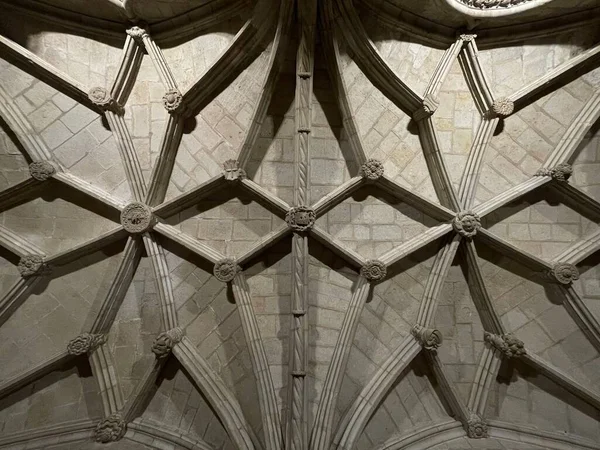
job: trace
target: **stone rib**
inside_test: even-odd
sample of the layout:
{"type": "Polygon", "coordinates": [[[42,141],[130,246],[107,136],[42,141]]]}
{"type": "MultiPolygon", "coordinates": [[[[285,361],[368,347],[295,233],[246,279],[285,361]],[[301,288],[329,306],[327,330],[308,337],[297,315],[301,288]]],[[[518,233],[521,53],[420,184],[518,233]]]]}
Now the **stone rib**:
{"type": "Polygon", "coordinates": [[[581,330],[587,337],[592,345],[600,352],[600,324],[596,317],[589,309],[575,290],[572,285],[566,286],[561,285],[556,286],[563,296],[564,300],[564,305],[571,316],[578,325],[581,330]]]}
{"type": "Polygon", "coordinates": [[[124,420],[128,423],[134,420],[142,412],[141,410],[156,387],[156,382],[162,369],[166,363],[167,358],[161,358],[154,361],[153,365],[148,368],[122,408],[121,413],[124,420]]]}
{"type": "Polygon", "coordinates": [[[125,296],[139,264],[142,253],[142,246],[138,239],[129,236],[127,241],[119,267],[105,299],[102,304],[92,327],[90,333],[95,334],[106,334],[110,329],[120,306],[125,296]]]}
{"type": "Polygon", "coordinates": [[[10,129],[15,135],[29,158],[34,161],[47,161],[52,158],[49,150],[41,138],[34,130],[32,126],[20,110],[16,107],[11,98],[0,85],[0,115],[10,129]]]}
{"type": "Polygon", "coordinates": [[[290,207],[287,203],[276,196],[253,181],[246,178],[241,180],[241,186],[253,195],[258,202],[263,204],[266,207],[282,217],[286,214],[290,207]]]}
{"type": "Polygon", "coordinates": [[[127,205],[122,199],[117,198],[86,181],[68,172],[57,172],[52,178],[88,196],[110,208],[119,212],[127,205]]]}
{"type": "Polygon", "coordinates": [[[178,326],[177,313],[175,306],[175,302],[173,294],[173,289],[171,279],[171,275],[168,268],[163,248],[157,244],[153,234],[149,233],[145,233],[142,238],[144,243],[145,248],[153,269],[158,294],[161,306],[161,319],[163,330],[170,330],[178,326]]]}
{"type": "Polygon", "coordinates": [[[131,192],[136,201],[143,202],[146,196],[146,187],[140,163],[130,134],[126,126],[123,116],[110,111],[105,111],[105,115],[115,138],[121,157],[131,192]]]}
{"type": "Polygon", "coordinates": [[[90,364],[94,377],[98,383],[99,391],[103,403],[104,416],[107,417],[115,413],[120,412],[123,406],[123,400],[114,365],[108,344],[102,344],[89,355],[90,364]]]}
{"type": "Polygon", "coordinates": [[[439,424],[429,425],[411,432],[407,435],[398,436],[394,436],[382,444],[376,447],[375,450],[400,450],[404,449],[417,450],[427,450],[433,447],[451,440],[464,436],[464,431],[461,423],[454,420],[450,420],[439,424]]]}
{"type": "Polygon", "coordinates": [[[497,376],[501,361],[501,357],[500,352],[486,343],[481,355],[474,379],[467,406],[468,410],[473,412],[481,416],[485,415],[487,402],[492,383],[497,376]]]}
{"type": "Polygon", "coordinates": [[[164,86],[166,91],[177,89],[177,84],[175,79],[161,50],[155,42],[150,33],[144,33],[142,40],[147,52],[150,57],[157,72],[164,86]]]}
{"type": "Polygon", "coordinates": [[[591,216],[596,221],[600,221],[600,203],[576,187],[568,183],[553,183],[549,185],[553,191],[560,197],[563,202],[582,214],[591,216]]]}
{"type": "Polygon", "coordinates": [[[193,189],[156,206],[153,211],[156,215],[165,218],[170,217],[198,203],[203,199],[223,186],[225,182],[223,176],[220,174],[202,183],[193,189]]]}
{"type": "Polygon", "coordinates": [[[370,283],[361,275],[358,279],[346,311],[327,373],[323,385],[314,420],[310,442],[310,448],[314,450],[325,450],[329,448],[334,430],[333,429],[334,413],[340,389],[359,319],[370,290],[370,283]]]}
{"type": "Polygon", "coordinates": [[[483,217],[509,203],[547,184],[552,180],[548,177],[538,177],[536,176],[507,190],[493,198],[478,205],[473,208],[473,211],[481,217],[483,217]]]}
{"type": "MultiPolygon", "coordinates": [[[[31,73],[40,80],[57,89],[63,93],[73,98],[81,104],[95,111],[99,110],[91,101],[88,97],[87,88],[64,73],[59,71],[53,66],[38,56],[9,39],[4,36],[0,36],[0,54],[11,58],[21,65],[27,68],[27,72],[31,73]]],[[[50,158],[38,158],[46,160],[50,158]]]]}
{"type": "Polygon", "coordinates": [[[600,57],[600,44],[585,51],[559,66],[512,94],[509,99],[513,101],[515,105],[515,113],[529,104],[543,91],[553,89],[569,77],[573,73],[580,71],[586,65],[591,64],[600,57]]]}
{"type": "Polygon", "coordinates": [[[282,449],[283,437],[281,433],[281,419],[273,382],[263,342],[261,336],[248,285],[244,273],[238,273],[233,280],[232,289],[241,321],[256,380],[265,441],[265,449],[270,450],[282,449]]]}
{"type": "Polygon", "coordinates": [[[415,252],[452,231],[452,224],[443,223],[428,229],[420,234],[396,247],[391,249],[379,258],[381,262],[388,266],[392,265],[409,255],[415,252]]]}
{"type": "Polygon", "coordinates": [[[475,38],[464,41],[463,50],[459,56],[459,61],[463,69],[464,74],[479,111],[483,115],[491,110],[494,99],[489,83],[479,61],[479,53],[475,38]]]}
{"type": "Polygon", "coordinates": [[[29,178],[0,192],[0,212],[2,212],[10,209],[29,200],[38,196],[44,188],[43,184],[32,178],[29,178]]]}
{"type": "Polygon", "coordinates": [[[11,230],[1,225],[0,226],[0,246],[20,257],[23,257],[27,255],[38,255],[43,256],[45,253],[37,246],[16,234],[11,230]]]}
{"type": "Polygon", "coordinates": [[[172,448],[176,449],[180,447],[187,450],[216,450],[210,445],[202,440],[193,439],[182,433],[173,432],[159,424],[147,419],[139,418],[128,424],[128,428],[134,431],[133,436],[127,436],[130,440],[144,444],[148,444],[148,438],[152,439],[156,448],[172,448]]]}
{"type": "Polygon", "coordinates": [[[285,224],[262,238],[253,244],[253,246],[242,255],[236,258],[238,264],[242,267],[257,257],[273,245],[291,233],[290,228],[285,224]]]}
{"type": "Polygon", "coordinates": [[[214,265],[221,259],[225,258],[225,256],[203,243],[189,236],[172,226],[162,223],[157,223],[154,227],[154,231],[177,243],[192,252],[214,265]]]}
{"type": "Polygon", "coordinates": [[[253,442],[250,435],[251,431],[243,415],[240,405],[221,379],[204,359],[187,337],[183,337],[181,341],[173,347],[173,353],[194,381],[196,385],[213,409],[229,435],[236,449],[243,450],[254,450],[253,442]]]}
{"type": "Polygon", "coordinates": [[[31,429],[8,434],[0,437],[0,447],[38,449],[45,449],[59,442],[64,444],[90,440],[95,425],[95,421],[88,419],[81,419],[52,425],[31,430],[31,429]]]}
{"type": "Polygon", "coordinates": [[[564,262],[576,265],[595,253],[600,250],[600,229],[591,235],[580,240],[560,254],[553,258],[553,261],[558,262],[564,262]]]}
{"type": "Polygon", "coordinates": [[[431,97],[437,99],[440,91],[451,69],[454,62],[457,58],[463,46],[463,40],[459,38],[452,43],[452,44],[445,52],[438,64],[425,91],[424,97],[430,96],[431,97]]]}
{"type": "Polygon", "coordinates": [[[120,105],[125,105],[131,93],[142,62],[144,53],[131,36],[127,35],[125,41],[121,59],[118,71],[110,92],[113,99],[120,105]]]}
{"type": "Polygon", "coordinates": [[[311,230],[311,236],[316,239],[352,266],[359,268],[365,264],[366,260],[359,254],[355,252],[326,232],[316,225],[311,230]]]}
{"type": "Polygon", "coordinates": [[[28,295],[40,281],[42,277],[36,276],[32,277],[20,278],[15,282],[0,301],[0,326],[6,322],[27,297],[28,295]]]}
{"type": "Polygon", "coordinates": [[[354,448],[367,423],[373,415],[385,396],[401,374],[409,365],[421,350],[421,345],[412,334],[409,334],[402,343],[386,360],[356,398],[354,402],[339,424],[331,449],[350,450],[354,448]]]}
{"type": "Polygon", "coordinates": [[[352,178],[321,198],[311,207],[314,211],[317,218],[322,216],[349,197],[351,194],[364,185],[363,178],[358,176],[352,178]]]}
{"type": "Polygon", "coordinates": [[[56,369],[60,368],[72,359],[72,355],[69,355],[65,350],[37,364],[33,367],[29,369],[3,381],[0,385],[0,399],[1,399],[27,385],[30,384],[56,369]]]}
{"type": "Polygon", "coordinates": [[[437,381],[438,385],[452,412],[455,418],[465,425],[469,418],[469,411],[460,398],[453,385],[446,374],[445,367],[436,352],[425,352],[425,355],[437,381]]]}

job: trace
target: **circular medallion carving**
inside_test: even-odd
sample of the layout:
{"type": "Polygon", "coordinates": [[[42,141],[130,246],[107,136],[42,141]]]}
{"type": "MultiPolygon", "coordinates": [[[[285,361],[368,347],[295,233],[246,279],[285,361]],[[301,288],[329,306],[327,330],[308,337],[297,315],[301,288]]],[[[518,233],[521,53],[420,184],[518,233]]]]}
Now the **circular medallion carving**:
{"type": "Polygon", "coordinates": [[[514,103],[507,98],[496,99],[493,103],[492,108],[495,114],[501,117],[505,117],[513,113],[514,109],[514,103]]]}
{"type": "Polygon", "coordinates": [[[575,281],[579,279],[579,272],[576,266],[572,264],[568,263],[558,263],[551,269],[551,274],[560,284],[568,285],[575,281]]]}
{"type": "Polygon", "coordinates": [[[174,112],[181,106],[182,102],[182,96],[179,91],[175,89],[171,89],[166,92],[163,97],[163,103],[166,110],[170,112],[174,112]]]}
{"type": "Polygon", "coordinates": [[[369,260],[360,268],[360,274],[365,277],[369,281],[377,281],[381,280],[385,277],[387,273],[387,269],[385,265],[381,262],[376,260],[369,260]]]}
{"type": "Polygon", "coordinates": [[[29,164],[29,169],[31,177],[39,181],[45,181],[52,177],[56,173],[56,169],[50,162],[46,161],[37,161],[29,164]]]}
{"type": "Polygon", "coordinates": [[[173,348],[176,343],[180,342],[183,335],[183,330],[178,327],[173,329],[162,333],[158,335],[154,342],[152,346],[152,351],[156,356],[157,359],[161,359],[165,358],[169,355],[173,348]]]}
{"type": "Polygon", "coordinates": [[[17,268],[20,274],[23,278],[27,278],[32,276],[39,275],[43,273],[45,268],[44,265],[44,260],[42,256],[36,255],[26,255],[21,258],[18,264],[17,268]]]}
{"type": "Polygon", "coordinates": [[[67,346],[67,352],[71,355],[81,355],[92,351],[100,345],[106,342],[106,336],[102,334],[97,334],[83,333],[70,341],[67,346]]]}
{"type": "Polygon", "coordinates": [[[287,213],[285,220],[289,227],[296,231],[305,231],[313,226],[316,219],[316,215],[313,209],[305,206],[292,207],[287,213]]]}
{"type": "Polygon", "coordinates": [[[96,105],[105,108],[111,105],[113,100],[111,95],[105,88],[101,87],[94,87],[90,89],[88,95],[89,99],[96,105]]]}
{"type": "Polygon", "coordinates": [[[384,173],[384,169],[383,164],[379,161],[375,159],[369,159],[362,165],[361,170],[362,175],[367,179],[373,181],[379,179],[384,173]]]}
{"type": "Polygon", "coordinates": [[[121,213],[120,221],[122,225],[127,232],[134,234],[142,233],[149,230],[154,224],[154,218],[151,209],[145,204],[139,202],[135,202],[127,205],[121,213]]]}
{"type": "Polygon", "coordinates": [[[226,258],[216,263],[213,270],[213,273],[216,278],[223,282],[229,282],[233,280],[236,275],[242,269],[237,265],[236,261],[230,258],[226,258]]]}
{"type": "Polygon", "coordinates": [[[458,213],[454,219],[452,223],[454,228],[457,233],[464,237],[470,238],[476,234],[478,229],[481,227],[480,217],[475,213],[471,211],[464,211],[458,213]]]}

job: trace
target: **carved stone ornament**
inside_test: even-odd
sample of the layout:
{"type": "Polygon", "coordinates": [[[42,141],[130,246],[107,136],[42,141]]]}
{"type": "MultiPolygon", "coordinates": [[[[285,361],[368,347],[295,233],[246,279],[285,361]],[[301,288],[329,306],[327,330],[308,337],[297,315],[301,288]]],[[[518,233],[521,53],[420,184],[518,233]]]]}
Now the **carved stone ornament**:
{"type": "Polygon", "coordinates": [[[67,346],[67,352],[71,355],[80,355],[93,352],[96,348],[106,342],[107,337],[103,334],[97,334],[83,333],[70,341],[67,346]]]}
{"type": "Polygon", "coordinates": [[[467,434],[469,438],[476,439],[480,439],[488,437],[488,428],[487,424],[481,417],[476,414],[472,413],[469,418],[467,424],[467,434]]]}
{"type": "Polygon", "coordinates": [[[509,358],[518,357],[525,355],[526,351],[524,347],[524,343],[511,334],[498,335],[488,332],[484,332],[484,340],[495,348],[503,353],[505,357],[509,358]]]}
{"type": "Polygon", "coordinates": [[[164,94],[163,99],[163,104],[166,110],[170,112],[174,112],[179,109],[182,103],[182,99],[183,99],[182,95],[178,90],[174,89],[170,89],[164,94]]]}
{"type": "Polygon", "coordinates": [[[133,234],[137,234],[145,232],[152,228],[154,224],[154,217],[150,208],[145,204],[138,202],[134,202],[127,205],[121,212],[120,220],[122,225],[126,231],[133,234]]]}
{"type": "Polygon", "coordinates": [[[225,161],[223,166],[224,168],[224,176],[225,180],[230,181],[234,181],[240,179],[245,178],[246,175],[244,170],[239,167],[239,161],[232,159],[225,161]]]}
{"type": "Polygon", "coordinates": [[[173,347],[176,343],[180,342],[184,334],[183,330],[178,327],[174,328],[158,335],[154,342],[152,346],[152,351],[156,356],[157,359],[162,359],[167,357],[171,352],[173,347]]]}
{"type": "Polygon", "coordinates": [[[507,98],[499,98],[494,101],[492,105],[492,109],[495,114],[501,117],[506,117],[513,113],[514,109],[514,103],[507,98]]]}
{"type": "Polygon", "coordinates": [[[421,106],[413,115],[413,119],[416,121],[420,121],[434,114],[439,106],[439,102],[431,94],[427,94],[424,98],[421,106]]]}
{"type": "Polygon", "coordinates": [[[369,281],[373,282],[382,280],[386,276],[387,272],[386,266],[382,262],[375,260],[369,260],[360,268],[360,274],[364,277],[369,281]]]}
{"type": "Polygon", "coordinates": [[[31,177],[39,181],[45,181],[52,177],[56,173],[56,169],[53,164],[47,161],[37,161],[29,164],[29,169],[31,177]]]}
{"type": "Polygon", "coordinates": [[[361,173],[363,177],[369,180],[373,181],[379,179],[384,173],[384,169],[383,165],[379,160],[373,159],[369,159],[362,165],[361,169],[361,173]]]}
{"type": "Polygon", "coordinates": [[[130,28],[126,30],[127,34],[132,37],[135,41],[140,43],[143,42],[143,38],[149,36],[148,32],[145,28],[135,25],[130,28]]]}
{"type": "Polygon", "coordinates": [[[119,413],[114,413],[109,416],[98,423],[95,430],[95,434],[94,438],[96,442],[105,443],[114,442],[120,440],[125,434],[127,430],[127,424],[119,413]]]}
{"type": "Polygon", "coordinates": [[[38,255],[26,255],[21,258],[18,264],[17,268],[21,276],[24,278],[32,277],[33,276],[46,274],[49,271],[48,267],[44,264],[44,260],[42,256],[38,255]]]}
{"type": "Polygon", "coordinates": [[[551,176],[555,180],[561,182],[565,182],[569,179],[573,172],[573,169],[571,165],[566,163],[562,163],[551,169],[547,168],[543,168],[537,171],[535,175],[538,176],[551,176]]]}
{"type": "Polygon", "coordinates": [[[456,0],[465,5],[473,8],[482,9],[503,8],[507,8],[521,4],[525,3],[532,0],[456,0]]]}
{"type": "Polygon", "coordinates": [[[217,262],[214,267],[213,272],[214,276],[219,280],[223,282],[229,282],[233,280],[237,273],[241,271],[241,267],[237,265],[236,261],[230,258],[226,258],[217,262]]]}
{"type": "Polygon", "coordinates": [[[94,87],[90,89],[88,94],[88,98],[96,105],[103,109],[108,109],[112,104],[113,106],[114,101],[109,91],[102,87],[94,87]]]}
{"type": "Polygon", "coordinates": [[[568,263],[557,263],[550,271],[550,276],[560,283],[565,285],[569,285],[574,281],[578,280],[580,276],[577,268],[575,265],[568,263]]]}
{"type": "Polygon", "coordinates": [[[460,39],[465,42],[470,42],[475,40],[477,36],[476,34],[468,34],[464,33],[466,34],[460,34],[460,39]]]}
{"type": "Polygon", "coordinates": [[[457,214],[453,220],[452,224],[455,231],[459,234],[464,237],[470,238],[474,236],[479,228],[481,228],[481,224],[479,216],[475,213],[471,211],[462,211],[457,214]]]}
{"type": "Polygon", "coordinates": [[[296,206],[298,207],[293,207],[287,212],[285,220],[289,227],[296,231],[305,231],[313,226],[316,219],[316,215],[313,209],[306,206],[296,206]]]}
{"type": "Polygon", "coordinates": [[[438,330],[434,329],[425,328],[419,325],[416,325],[410,330],[413,335],[421,344],[426,350],[436,350],[440,346],[443,341],[442,333],[438,330]]]}

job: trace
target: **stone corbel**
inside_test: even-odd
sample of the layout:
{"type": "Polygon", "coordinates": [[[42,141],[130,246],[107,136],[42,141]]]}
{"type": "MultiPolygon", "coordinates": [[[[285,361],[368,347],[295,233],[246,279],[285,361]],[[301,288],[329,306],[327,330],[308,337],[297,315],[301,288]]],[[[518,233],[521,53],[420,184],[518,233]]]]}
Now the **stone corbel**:
{"type": "Polygon", "coordinates": [[[436,329],[426,328],[421,326],[417,324],[413,326],[411,330],[411,334],[418,340],[424,349],[429,350],[437,350],[443,341],[443,337],[440,331],[436,329]]]}

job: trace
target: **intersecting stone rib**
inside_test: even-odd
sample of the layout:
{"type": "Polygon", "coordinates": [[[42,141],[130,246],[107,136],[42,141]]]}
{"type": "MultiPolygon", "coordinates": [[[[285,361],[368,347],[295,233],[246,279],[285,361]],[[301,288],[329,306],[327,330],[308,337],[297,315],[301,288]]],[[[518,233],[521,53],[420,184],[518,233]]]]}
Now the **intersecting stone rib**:
{"type": "Polygon", "coordinates": [[[165,88],[166,91],[170,90],[177,89],[177,84],[173,75],[161,50],[155,42],[150,33],[145,33],[143,37],[143,43],[165,88]]]}
{"type": "Polygon", "coordinates": [[[66,364],[73,357],[65,351],[63,351],[37,364],[33,367],[12,377],[2,381],[0,385],[0,399],[31,383],[56,369],[60,368],[66,364]]]}
{"type": "Polygon", "coordinates": [[[600,412],[600,396],[577,382],[570,376],[548,362],[535,353],[527,352],[522,358],[524,362],[532,367],[535,371],[544,375],[572,394],[591,406],[600,412]]]}
{"type": "Polygon", "coordinates": [[[437,100],[440,91],[451,69],[454,62],[457,58],[463,46],[463,39],[458,38],[445,52],[438,64],[426,89],[424,97],[429,96],[437,100]]]}
{"type": "Polygon", "coordinates": [[[27,68],[27,71],[49,85],[54,87],[63,93],[73,98],[82,104],[95,111],[99,109],[89,100],[87,93],[87,87],[76,81],[66,74],[59,71],[53,66],[33,53],[14,42],[4,36],[0,36],[0,55],[5,55],[15,60],[23,66],[27,68]]]}
{"type": "Polygon", "coordinates": [[[95,351],[89,355],[90,366],[95,379],[99,387],[99,393],[102,400],[104,415],[106,417],[121,410],[123,406],[123,400],[114,365],[108,344],[104,343],[99,346],[95,351]]]}
{"type": "Polygon", "coordinates": [[[255,258],[264,252],[273,245],[291,233],[290,229],[287,225],[283,225],[262,238],[253,244],[251,248],[242,255],[241,255],[236,258],[237,264],[243,267],[255,258]]]}
{"type": "Polygon", "coordinates": [[[445,367],[436,352],[425,352],[425,355],[437,381],[439,387],[450,408],[455,418],[465,424],[469,417],[469,411],[458,395],[455,388],[446,374],[445,367]]]}
{"type": "Polygon", "coordinates": [[[81,419],[33,429],[30,429],[13,433],[6,434],[0,438],[0,447],[13,449],[18,448],[22,449],[26,448],[31,449],[47,449],[59,442],[63,444],[90,440],[95,424],[93,420],[89,419],[81,419]]]}
{"type": "Polygon", "coordinates": [[[124,298],[137,269],[142,255],[142,246],[140,240],[129,236],[127,241],[119,267],[105,299],[102,304],[92,327],[90,333],[95,334],[103,334],[108,333],[120,306],[124,298]]]}
{"type": "Polygon", "coordinates": [[[399,377],[421,350],[421,345],[411,333],[386,360],[356,398],[354,402],[339,424],[331,448],[337,450],[350,450],[354,448],[366,425],[385,396],[399,377]]]}
{"type": "Polygon", "coordinates": [[[69,249],[46,258],[45,261],[50,267],[65,265],[98,251],[113,243],[125,238],[129,235],[122,226],[101,235],[69,249]]]}
{"type": "Polygon", "coordinates": [[[148,439],[152,439],[152,442],[155,448],[176,449],[180,447],[187,450],[215,450],[212,446],[202,440],[194,439],[183,433],[171,431],[160,424],[147,419],[137,418],[136,420],[128,424],[128,428],[134,431],[133,436],[126,436],[131,440],[144,444],[148,444],[148,439]]]}
{"type": "Polygon", "coordinates": [[[4,90],[0,85],[0,115],[4,121],[15,135],[31,160],[36,161],[47,161],[51,159],[51,155],[46,145],[38,134],[34,130],[32,126],[22,112],[17,108],[9,95],[4,90]]]}
{"type": "Polygon", "coordinates": [[[568,248],[562,253],[553,258],[553,261],[558,262],[564,262],[576,265],[583,261],[588,257],[600,250],[600,229],[594,233],[580,240],[568,248]]]}
{"type": "Polygon", "coordinates": [[[543,75],[510,96],[509,99],[513,101],[515,105],[515,112],[529,104],[541,92],[553,88],[569,78],[571,74],[582,71],[583,66],[591,64],[600,57],[600,44],[585,51],[543,75]]]}
{"type": "Polygon", "coordinates": [[[132,37],[127,34],[118,71],[110,92],[113,99],[120,105],[125,105],[134,86],[143,58],[144,53],[142,48],[140,48],[132,37]]]}
{"type": "Polygon", "coordinates": [[[358,189],[364,184],[362,177],[354,177],[352,178],[321,198],[311,207],[314,211],[317,218],[320,217],[332,209],[358,189]]]}
{"type": "Polygon", "coordinates": [[[42,278],[35,276],[34,277],[20,278],[15,282],[0,301],[0,326],[5,323],[39,282],[42,278]]]}
{"type": "Polygon", "coordinates": [[[204,359],[185,335],[173,348],[173,353],[191,377],[223,425],[236,449],[243,450],[254,450],[253,441],[250,434],[251,430],[244,417],[240,406],[234,396],[225,385],[221,379],[204,359]]]}
{"type": "Polygon", "coordinates": [[[543,168],[552,168],[558,165],[569,161],[579,146],[584,137],[600,116],[600,89],[595,91],[564,134],[556,147],[544,163],[543,168]]]}
{"type": "Polygon", "coordinates": [[[482,116],[491,109],[494,99],[487,79],[479,61],[479,54],[475,38],[464,42],[463,50],[459,57],[459,61],[462,67],[468,84],[476,104],[482,116]]]}
{"type": "Polygon", "coordinates": [[[548,177],[540,177],[536,176],[505,191],[489,200],[481,203],[473,208],[471,209],[481,217],[483,217],[509,203],[547,184],[552,180],[548,177]]]}
{"type": "Polygon", "coordinates": [[[374,450],[401,450],[405,449],[416,450],[428,450],[433,447],[464,436],[464,432],[462,424],[455,420],[451,420],[438,424],[425,426],[414,431],[407,435],[395,436],[392,437],[382,444],[374,448],[374,450]]]}
{"type": "Polygon", "coordinates": [[[146,371],[132,393],[131,393],[121,411],[123,419],[128,423],[132,421],[137,415],[141,413],[141,409],[148,399],[152,392],[156,387],[156,382],[160,373],[168,359],[166,358],[159,359],[155,359],[154,363],[146,371]]]}
{"type": "Polygon", "coordinates": [[[240,272],[233,278],[232,289],[236,304],[240,317],[256,380],[265,441],[265,449],[274,450],[282,448],[283,438],[281,432],[281,420],[273,382],[263,342],[261,336],[248,285],[244,274],[240,272]]]}
{"type": "Polygon", "coordinates": [[[161,307],[161,321],[164,330],[170,330],[178,326],[177,313],[176,311],[170,272],[166,262],[166,258],[162,247],[158,245],[152,233],[145,233],[142,238],[144,243],[145,248],[153,269],[156,285],[161,307]]]}
{"type": "Polygon", "coordinates": [[[352,266],[358,268],[362,267],[366,261],[361,255],[342,244],[342,243],[316,225],[311,229],[311,236],[316,239],[352,266]]]}
{"type": "Polygon", "coordinates": [[[452,224],[443,223],[428,229],[420,234],[396,247],[391,249],[379,258],[381,262],[388,266],[394,264],[410,254],[415,252],[452,231],[452,224]]]}
{"type": "Polygon", "coordinates": [[[53,176],[53,180],[56,180],[88,196],[114,210],[120,212],[127,204],[122,200],[113,196],[94,185],[68,172],[58,172],[53,176]]]}
{"type": "Polygon", "coordinates": [[[310,444],[310,448],[314,450],[324,450],[329,449],[334,431],[333,427],[335,406],[337,402],[340,389],[359,319],[370,290],[370,283],[361,274],[354,287],[354,291],[348,305],[333,352],[327,374],[322,387],[313,424],[310,444]]]}
{"type": "Polygon", "coordinates": [[[588,308],[576,291],[572,285],[567,286],[559,285],[558,289],[564,297],[564,305],[571,316],[578,325],[581,330],[588,338],[593,346],[600,352],[600,324],[595,316],[588,308]]]}
{"type": "Polygon", "coordinates": [[[470,394],[467,407],[471,411],[481,416],[485,415],[487,402],[492,383],[496,379],[501,362],[501,357],[500,352],[489,345],[485,344],[482,352],[480,358],[470,394]]]}
{"type": "Polygon", "coordinates": [[[514,260],[535,271],[541,272],[552,269],[552,265],[549,263],[535,256],[516,247],[510,243],[496,236],[485,229],[481,228],[477,233],[476,238],[488,246],[498,251],[502,254],[514,260]]]}
{"type": "Polygon", "coordinates": [[[44,253],[41,249],[15,233],[11,230],[1,225],[0,226],[0,246],[20,257],[28,255],[44,255],[44,253]]]}
{"type": "MultiPolygon", "coordinates": [[[[217,175],[204,182],[193,189],[169,200],[155,207],[153,211],[155,215],[165,218],[170,217],[198,203],[203,199],[223,186],[225,181],[222,175],[217,175]]],[[[152,185],[151,187],[150,193],[152,193],[152,185]]]]}
{"type": "Polygon", "coordinates": [[[154,227],[154,231],[179,244],[212,264],[216,263],[220,260],[225,256],[203,243],[189,236],[172,226],[162,223],[157,223],[154,227]]]}
{"type": "Polygon", "coordinates": [[[281,216],[285,216],[290,207],[286,202],[281,199],[251,180],[244,178],[241,182],[241,186],[253,195],[259,203],[261,203],[269,209],[273,209],[281,216]]]}
{"type": "Polygon", "coordinates": [[[40,192],[44,189],[43,184],[32,178],[29,178],[0,192],[0,212],[8,210],[32,198],[37,197],[40,192]]]}
{"type": "Polygon", "coordinates": [[[558,195],[562,201],[564,203],[584,215],[588,215],[598,223],[600,220],[600,204],[599,202],[576,187],[568,183],[553,183],[549,185],[556,195],[558,195]]]}

